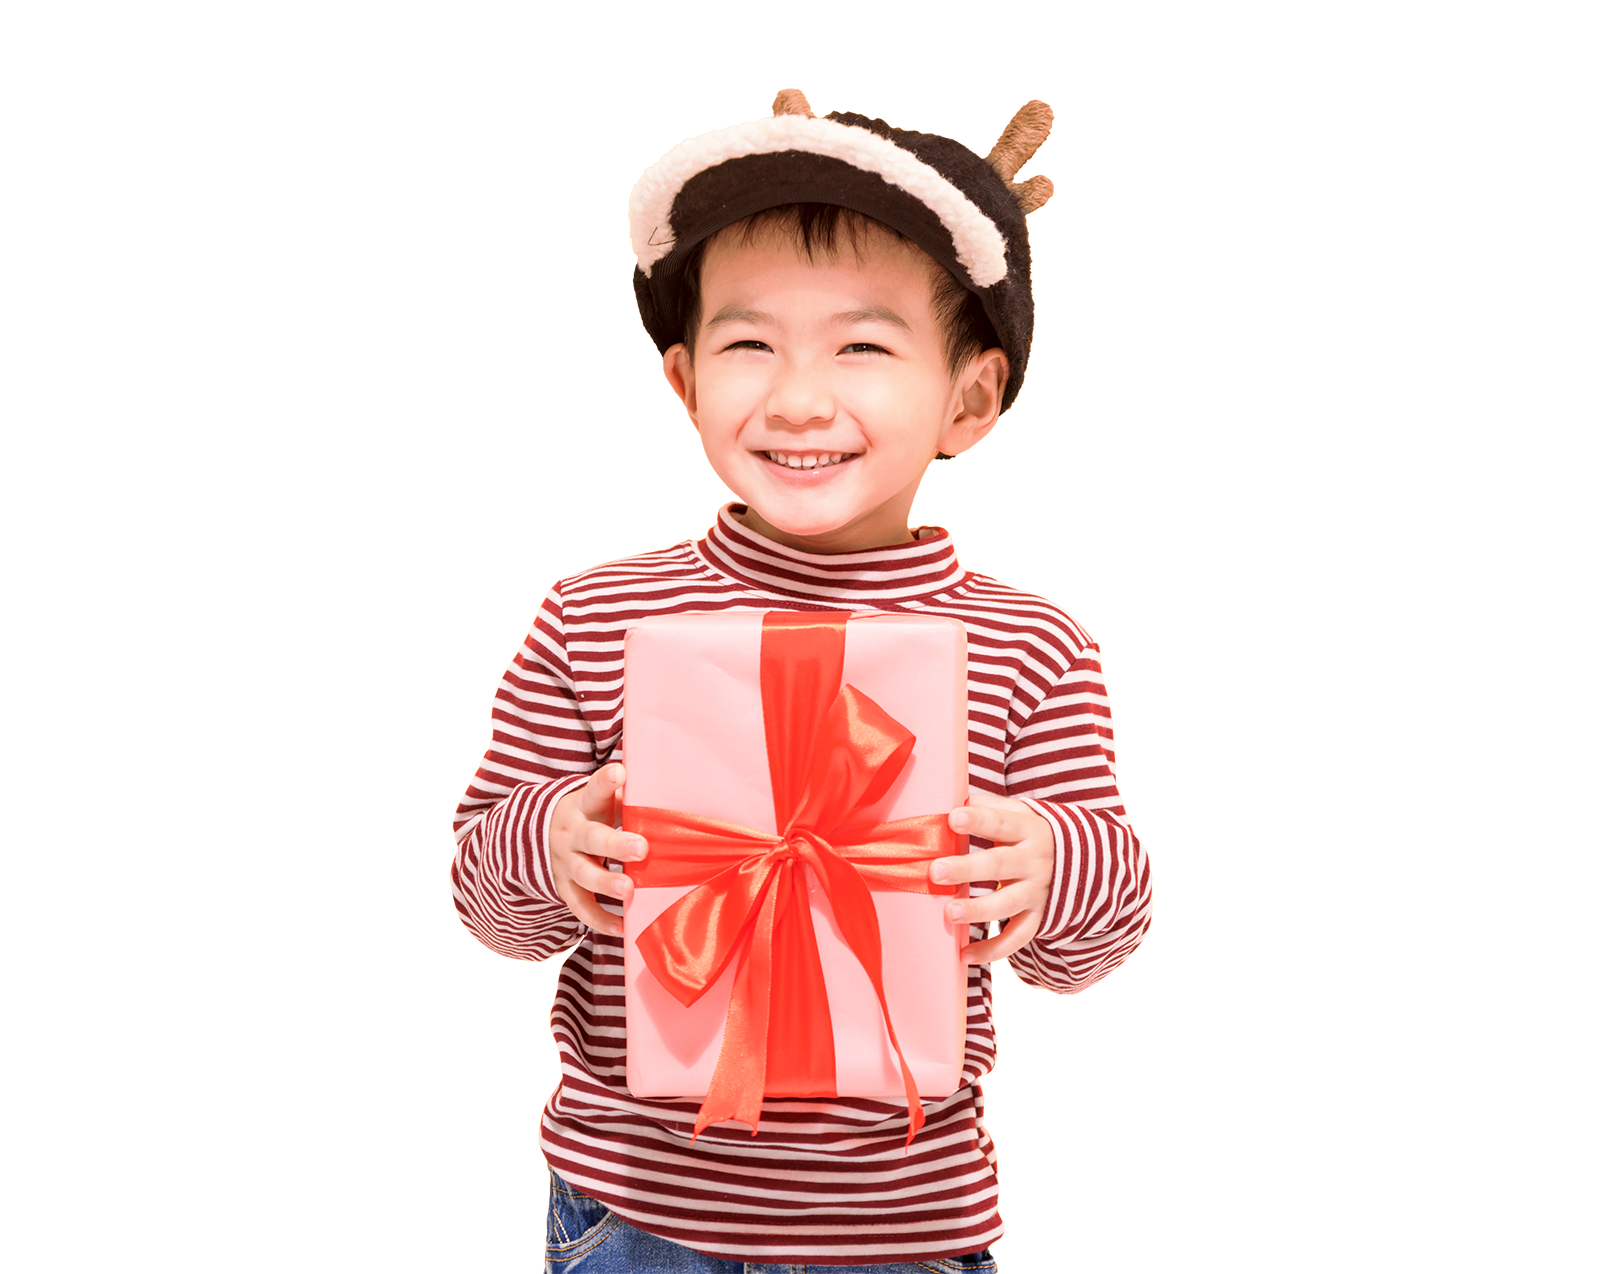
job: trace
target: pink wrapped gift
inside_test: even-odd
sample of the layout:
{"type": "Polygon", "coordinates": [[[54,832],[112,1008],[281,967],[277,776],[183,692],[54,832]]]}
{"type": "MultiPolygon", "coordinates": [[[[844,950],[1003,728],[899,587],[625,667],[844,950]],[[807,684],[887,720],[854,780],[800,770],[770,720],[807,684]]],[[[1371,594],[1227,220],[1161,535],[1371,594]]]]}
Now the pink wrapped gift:
{"type": "Polygon", "coordinates": [[[907,1101],[954,1092],[963,1062],[966,1009],[965,928],[944,918],[945,898],[959,890],[926,883],[928,859],[967,850],[943,818],[967,799],[966,633],[959,621],[932,616],[788,612],[719,612],[647,618],[625,638],[624,750],[628,774],[623,823],[651,839],[648,861],[628,867],[637,884],[624,912],[628,1087],[639,1097],[708,1097],[699,1126],[737,1117],[754,1127],[760,1113],[749,1097],[832,1094],[907,1101]],[[787,836],[775,807],[787,809],[787,836]]]}

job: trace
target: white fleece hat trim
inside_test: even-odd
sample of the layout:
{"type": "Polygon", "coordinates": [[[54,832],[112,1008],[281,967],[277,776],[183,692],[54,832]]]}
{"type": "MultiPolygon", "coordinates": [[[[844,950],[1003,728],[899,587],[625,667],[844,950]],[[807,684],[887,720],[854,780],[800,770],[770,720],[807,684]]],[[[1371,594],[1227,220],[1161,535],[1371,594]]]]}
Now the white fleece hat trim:
{"type": "Polygon", "coordinates": [[[629,210],[632,245],[644,276],[674,247],[669,217],[674,202],[686,182],[698,173],[732,159],[750,155],[794,150],[837,158],[899,187],[933,211],[951,236],[958,260],[978,288],[989,287],[1006,277],[1005,240],[997,226],[962,191],[932,167],[897,145],[866,129],[823,118],[784,114],[722,129],[680,143],[647,170],[632,191],[629,210]]]}

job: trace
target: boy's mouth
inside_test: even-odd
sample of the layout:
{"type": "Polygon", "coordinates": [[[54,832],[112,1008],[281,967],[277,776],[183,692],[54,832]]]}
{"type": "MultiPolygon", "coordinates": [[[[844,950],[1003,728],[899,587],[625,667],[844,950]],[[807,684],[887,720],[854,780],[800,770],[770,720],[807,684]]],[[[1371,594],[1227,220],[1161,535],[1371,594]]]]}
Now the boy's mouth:
{"type": "Polygon", "coordinates": [[[768,450],[760,453],[769,461],[787,468],[799,470],[811,470],[831,467],[854,459],[859,453],[810,453],[775,451],[768,450]]]}

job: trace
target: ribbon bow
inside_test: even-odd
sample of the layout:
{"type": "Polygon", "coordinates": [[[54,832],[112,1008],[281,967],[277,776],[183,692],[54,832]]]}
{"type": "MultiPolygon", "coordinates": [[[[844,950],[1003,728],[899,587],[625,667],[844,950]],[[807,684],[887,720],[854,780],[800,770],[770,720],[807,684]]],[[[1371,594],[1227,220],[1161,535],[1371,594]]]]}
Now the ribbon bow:
{"type": "Polygon", "coordinates": [[[696,1002],[734,959],[738,960],[721,1050],[693,1133],[732,1118],[758,1128],[763,1096],[835,1096],[836,1086],[833,1033],[802,863],[830,900],[842,936],[873,985],[902,1074],[910,1122],[907,1144],[925,1122],[916,1086],[895,1034],[883,986],[881,936],[868,882],[905,893],[953,893],[955,887],[930,884],[927,861],[958,852],[959,841],[942,814],[929,814],[852,830],[847,825],[884,796],[910,760],[915,737],[866,695],[842,682],[846,614],[838,612],[768,612],[763,619],[760,671],[763,713],[777,835],[693,814],[636,806],[624,807],[622,825],[650,841],[649,859],[626,869],[638,886],[697,885],[638,935],[637,947],[651,973],[686,1007],[696,1002]]]}

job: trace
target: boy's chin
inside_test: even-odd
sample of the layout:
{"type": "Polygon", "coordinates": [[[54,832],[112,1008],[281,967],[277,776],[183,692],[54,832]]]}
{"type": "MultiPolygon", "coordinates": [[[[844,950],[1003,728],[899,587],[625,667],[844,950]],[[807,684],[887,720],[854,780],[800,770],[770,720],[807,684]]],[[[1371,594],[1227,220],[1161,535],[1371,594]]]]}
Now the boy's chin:
{"type": "Polygon", "coordinates": [[[828,536],[842,531],[848,523],[830,518],[798,518],[780,513],[770,516],[754,503],[747,500],[745,504],[748,512],[744,520],[789,536],[808,538],[828,536]]]}
{"type": "Polygon", "coordinates": [[[753,530],[779,542],[826,551],[855,551],[894,543],[905,538],[904,526],[892,525],[894,518],[876,510],[865,513],[851,509],[843,514],[837,511],[800,511],[771,506],[771,517],[756,504],[745,500],[747,512],[742,521],[753,530]]]}

